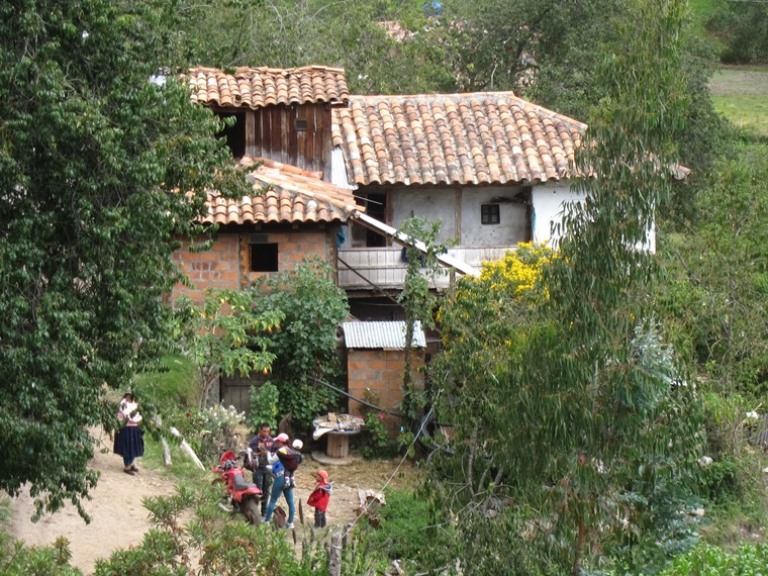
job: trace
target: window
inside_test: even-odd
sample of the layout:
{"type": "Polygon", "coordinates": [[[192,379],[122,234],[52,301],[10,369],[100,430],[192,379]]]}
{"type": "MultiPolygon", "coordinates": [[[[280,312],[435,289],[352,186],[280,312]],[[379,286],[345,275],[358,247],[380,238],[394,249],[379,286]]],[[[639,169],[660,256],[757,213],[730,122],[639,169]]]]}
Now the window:
{"type": "Polygon", "coordinates": [[[500,213],[499,204],[482,204],[481,207],[481,224],[500,224],[500,213]]]}
{"type": "Polygon", "coordinates": [[[246,146],[245,141],[245,113],[219,113],[218,116],[228,124],[215,136],[222,138],[226,138],[228,146],[232,153],[234,158],[242,158],[245,154],[245,150],[246,146]]]}
{"type": "Polygon", "coordinates": [[[253,272],[274,272],[278,271],[278,244],[274,243],[252,243],[250,246],[250,270],[253,272]]]}

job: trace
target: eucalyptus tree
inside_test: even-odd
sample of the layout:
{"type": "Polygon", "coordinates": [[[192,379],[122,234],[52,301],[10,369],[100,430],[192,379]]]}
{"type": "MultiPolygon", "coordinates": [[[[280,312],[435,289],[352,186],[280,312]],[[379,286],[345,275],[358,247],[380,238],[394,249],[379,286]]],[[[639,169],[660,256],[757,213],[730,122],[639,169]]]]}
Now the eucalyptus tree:
{"type": "MultiPolygon", "coordinates": [[[[495,363],[490,353],[476,373],[455,381],[473,354],[466,349],[443,366],[441,418],[454,423],[455,455],[438,454],[434,469],[434,494],[456,517],[466,574],[497,573],[499,562],[520,574],[579,574],[613,557],[635,567],[656,561],[691,536],[679,519],[695,472],[697,449],[702,443],[696,396],[673,352],[663,344],[663,329],[651,315],[649,294],[654,290],[655,262],[645,247],[659,201],[669,189],[677,154],[675,144],[689,100],[679,72],[685,3],[678,0],[654,0],[627,3],[635,18],[625,20],[617,32],[625,39],[622,51],[607,54],[598,73],[608,96],[595,108],[577,158],[575,186],[587,199],[566,208],[557,257],[543,268],[539,294],[546,295],[518,330],[506,339],[495,363]]],[[[482,333],[484,327],[471,316],[463,320],[482,333]]]]}
{"type": "Polygon", "coordinates": [[[25,0],[0,5],[0,300],[0,455],[0,488],[14,496],[28,482],[39,512],[56,510],[69,500],[86,516],[80,502],[96,484],[98,475],[87,467],[95,446],[88,427],[113,426],[114,412],[105,398],[110,388],[127,388],[136,369],[157,351],[165,333],[167,314],[162,297],[177,279],[171,256],[178,235],[191,231],[191,223],[203,206],[205,188],[214,185],[225,191],[237,181],[221,166],[228,153],[212,136],[220,127],[209,111],[191,106],[186,88],[157,73],[165,53],[162,18],[142,3],[118,4],[104,0],[78,0],[64,3],[45,0],[25,0]]]}

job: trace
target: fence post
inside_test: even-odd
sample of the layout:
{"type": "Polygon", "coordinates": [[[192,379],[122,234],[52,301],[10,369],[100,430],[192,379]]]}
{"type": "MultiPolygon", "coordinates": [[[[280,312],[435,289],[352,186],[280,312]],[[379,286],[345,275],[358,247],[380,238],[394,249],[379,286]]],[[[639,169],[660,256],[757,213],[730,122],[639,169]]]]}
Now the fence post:
{"type": "Polygon", "coordinates": [[[329,554],[329,576],[341,576],[341,562],[342,540],[342,531],[334,531],[331,537],[331,544],[329,554]]]}

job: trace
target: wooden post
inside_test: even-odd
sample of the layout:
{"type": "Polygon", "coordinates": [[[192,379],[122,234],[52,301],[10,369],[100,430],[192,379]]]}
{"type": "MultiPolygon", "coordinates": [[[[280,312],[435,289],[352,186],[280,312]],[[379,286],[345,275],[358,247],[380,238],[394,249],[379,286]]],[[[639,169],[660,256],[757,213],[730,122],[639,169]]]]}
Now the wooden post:
{"type": "Polygon", "coordinates": [[[331,537],[331,544],[329,554],[329,576],[341,576],[341,563],[342,541],[342,535],[341,531],[335,531],[331,537]]]}

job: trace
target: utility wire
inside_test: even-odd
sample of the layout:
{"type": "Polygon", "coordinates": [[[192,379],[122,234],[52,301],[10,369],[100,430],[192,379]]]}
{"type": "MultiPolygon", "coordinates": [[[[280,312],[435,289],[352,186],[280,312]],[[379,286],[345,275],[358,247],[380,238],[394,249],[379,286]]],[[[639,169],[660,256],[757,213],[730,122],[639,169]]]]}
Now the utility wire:
{"type": "MultiPolygon", "coordinates": [[[[380,492],[384,491],[394,478],[400,469],[418,440],[429,418],[424,418],[419,429],[413,438],[408,448],[393,471],[382,486],[380,492]]],[[[345,539],[355,525],[366,513],[370,509],[372,502],[365,501],[362,505],[360,511],[353,521],[348,525],[342,535],[342,539],[345,539]]],[[[434,407],[430,407],[427,417],[433,413],[434,407]]],[[[437,397],[440,392],[438,391],[437,397]]]]}

